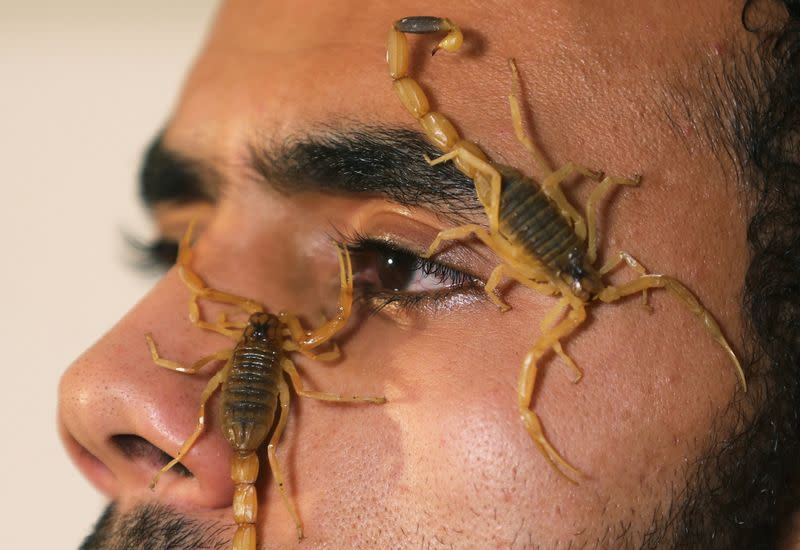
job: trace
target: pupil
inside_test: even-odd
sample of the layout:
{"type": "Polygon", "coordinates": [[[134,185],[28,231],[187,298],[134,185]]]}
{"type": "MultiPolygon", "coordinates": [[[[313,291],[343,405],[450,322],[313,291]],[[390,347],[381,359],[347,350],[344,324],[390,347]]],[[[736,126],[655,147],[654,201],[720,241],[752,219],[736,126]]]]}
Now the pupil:
{"type": "Polygon", "coordinates": [[[405,290],[410,282],[413,274],[414,264],[414,257],[410,255],[392,251],[392,252],[384,254],[378,265],[378,281],[382,287],[395,291],[405,290]]]}

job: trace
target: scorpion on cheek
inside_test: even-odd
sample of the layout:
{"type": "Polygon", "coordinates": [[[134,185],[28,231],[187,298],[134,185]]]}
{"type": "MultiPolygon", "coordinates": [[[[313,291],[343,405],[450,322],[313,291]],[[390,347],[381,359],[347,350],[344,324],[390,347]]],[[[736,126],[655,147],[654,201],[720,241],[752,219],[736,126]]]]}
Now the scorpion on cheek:
{"type": "Polygon", "coordinates": [[[408,75],[409,49],[405,34],[447,33],[433,50],[457,51],[462,46],[463,36],[459,28],[447,18],[421,16],[399,19],[389,32],[387,59],[394,89],[404,107],[417,119],[428,138],[443,154],[434,160],[426,159],[432,166],[449,160],[474,183],[477,196],[487,215],[488,230],[479,224],[469,224],[440,231],[425,255],[432,256],[444,241],[476,238],[495,253],[501,262],[491,273],[485,285],[487,296],[504,311],[510,307],[494,292],[504,276],[538,292],[559,298],[541,322],[541,334],[524,357],[517,384],[517,407],[523,425],[542,454],[556,471],[571,482],[580,476],[580,472],[562,457],[545,436],[540,420],[531,407],[538,366],[544,356],[551,350],[575,372],[575,383],[581,379],[582,372],[560,344],[585,321],[587,306],[596,301],[610,303],[641,292],[646,303],[648,289],[664,288],[678,298],[683,305],[698,318],[711,338],[720,345],[732,362],[741,387],[746,391],[746,381],[739,361],[714,318],[685,285],[672,276],[649,273],[631,254],[620,252],[602,267],[595,267],[597,253],[596,204],[612,187],[620,185],[637,186],[641,178],[603,177],[602,173],[571,162],[556,170],[550,170],[544,157],[524,131],[518,97],[519,77],[515,62],[509,60],[513,82],[509,98],[512,123],[517,138],[547,174],[539,184],[515,168],[492,162],[477,144],[461,138],[451,122],[441,113],[431,111],[428,99],[418,83],[408,75]],[[562,181],[576,173],[599,182],[587,200],[584,219],[559,188],[562,181]],[[618,286],[604,284],[603,276],[624,264],[638,272],[638,277],[618,286]]]}
{"type": "Polygon", "coordinates": [[[187,366],[159,355],[151,335],[147,333],[146,338],[154,362],[160,367],[192,375],[209,363],[224,360],[224,366],[212,377],[202,392],[196,428],[171,461],[156,474],[149,487],[154,488],[160,477],[183,459],[203,432],[205,424],[205,405],[218,388],[221,393],[220,414],[223,434],[234,452],[231,465],[231,476],[235,486],[233,505],[234,518],[237,526],[232,545],[233,550],[256,550],[257,497],[255,484],[259,470],[258,451],[275,425],[266,448],[269,464],[285,506],[295,523],[298,540],[303,539],[303,526],[286,488],[276,454],[276,448],[287,422],[290,403],[290,390],[283,375],[287,374],[297,395],[323,401],[385,403],[385,397],[349,396],[306,390],[295,365],[286,353],[297,352],[318,360],[329,361],[339,358],[339,349],[331,340],[347,323],[351,311],[353,295],[353,280],[350,256],[346,247],[337,244],[341,286],[337,316],[315,330],[305,331],[296,315],[285,312],[276,314],[267,313],[262,305],[252,300],[207,287],[204,282],[191,268],[192,249],[190,245],[192,230],[190,225],[181,242],[177,263],[179,274],[191,293],[189,305],[189,320],[196,326],[234,338],[237,342],[234,347],[206,356],[187,366]],[[214,324],[201,318],[198,302],[199,298],[236,307],[250,316],[246,322],[235,322],[222,313],[214,324]],[[332,349],[316,354],[313,349],[328,342],[332,343],[332,349]]]}

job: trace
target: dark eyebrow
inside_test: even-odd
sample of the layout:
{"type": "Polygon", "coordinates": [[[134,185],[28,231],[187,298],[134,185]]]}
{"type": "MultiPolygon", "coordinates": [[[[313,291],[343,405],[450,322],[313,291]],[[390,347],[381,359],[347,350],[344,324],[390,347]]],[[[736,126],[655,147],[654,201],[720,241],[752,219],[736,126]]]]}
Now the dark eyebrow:
{"type": "MultiPolygon", "coordinates": [[[[430,144],[420,132],[400,128],[362,127],[348,130],[325,129],[315,133],[291,136],[278,143],[254,143],[250,145],[247,165],[259,183],[285,194],[320,192],[334,195],[383,197],[405,206],[423,206],[450,218],[462,220],[482,210],[475,194],[473,182],[448,162],[432,167],[424,160],[424,155],[434,158],[441,153],[430,144]]],[[[188,159],[166,149],[158,138],[148,152],[141,173],[142,196],[148,206],[164,201],[214,200],[215,172],[201,162],[188,159]]]]}

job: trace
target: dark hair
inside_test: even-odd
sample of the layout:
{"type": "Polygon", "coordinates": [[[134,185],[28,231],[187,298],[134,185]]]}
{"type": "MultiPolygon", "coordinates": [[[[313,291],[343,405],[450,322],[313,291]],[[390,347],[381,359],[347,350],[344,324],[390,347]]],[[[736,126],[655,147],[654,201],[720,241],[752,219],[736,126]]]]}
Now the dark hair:
{"type": "Polygon", "coordinates": [[[752,102],[742,114],[742,167],[751,206],[751,215],[747,232],[751,253],[751,259],[745,281],[744,306],[753,362],[765,370],[760,420],[771,437],[764,442],[766,448],[753,450],[766,453],[772,473],[767,480],[752,480],[767,508],[761,522],[775,533],[797,507],[797,492],[794,488],[797,474],[800,409],[800,270],[800,0],[781,1],[787,13],[780,21],[772,18],[759,22],[763,2],[747,0],[742,15],[744,27],[759,36],[755,60],[759,84],[752,102]]]}
{"type": "MultiPolygon", "coordinates": [[[[739,491],[715,500],[713,513],[725,515],[730,528],[720,533],[705,533],[714,548],[775,548],[798,502],[795,485],[800,457],[800,277],[800,0],[745,0],[741,22],[755,40],[743,49],[745,54],[735,61],[735,68],[723,67],[722,87],[737,101],[730,102],[726,141],[740,179],[749,214],[747,237],[751,256],[745,282],[743,299],[751,394],[737,404],[751,425],[728,441],[721,442],[716,475],[698,480],[705,491],[713,491],[716,483],[728,483],[739,491]]],[[[676,547],[690,547],[691,534],[682,539],[678,533],[676,547]]],[[[704,520],[684,518],[700,531],[704,520]]]]}
{"type": "Polygon", "coordinates": [[[800,481],[800,274],[800,0],[745,0],[741,14],[742,29],[732,29],[731,54],[710,60],[693,60],[691,76],[685,80],[671,82],[664,110],[674,127],[675,117],[688,116],[682,123],[696,124],[697,135],[719,159],[725,175],[733,170],[748,217],[747,235],[750,257],[743,290],[744,354],[749,387],[712,426],[709,450],[694,466],[685,492],[673,496],[672,504],[646,534],[643,548],[775,548],[789,531],[791,515],[800,509],[796,482],[800,481]]]}

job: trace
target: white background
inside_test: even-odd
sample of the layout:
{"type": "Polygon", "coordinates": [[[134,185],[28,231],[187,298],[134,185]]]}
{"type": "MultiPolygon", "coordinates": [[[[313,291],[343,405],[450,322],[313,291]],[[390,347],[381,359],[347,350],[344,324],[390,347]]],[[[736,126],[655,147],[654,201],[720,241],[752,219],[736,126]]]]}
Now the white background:
{"type": "Polygon", "coordinates": [[[123,232],[151,238],[147,216],[138,203],[135,182],[141,152],[167,118],[189,65],[201,46],[216,3],[212,0],[0,0],[0,263],[0,362],[0,507],[0,546],[6,548],[76,549],[105,505],[104,498],[79,475],[60,446],[55,427],[57,380],[73,358],[95,341],[152,285],[154,278],[130,268],[123,232]]]}

